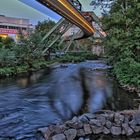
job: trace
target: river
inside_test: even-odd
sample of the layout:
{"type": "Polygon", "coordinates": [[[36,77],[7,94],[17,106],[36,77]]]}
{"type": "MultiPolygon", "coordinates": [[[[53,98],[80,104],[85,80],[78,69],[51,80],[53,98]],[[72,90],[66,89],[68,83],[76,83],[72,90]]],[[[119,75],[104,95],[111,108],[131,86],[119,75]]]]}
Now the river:
{"type": "Polygon", "coordinates": [[[0,79],[0,140],[36,140],[36,130],[41,127],[48,126],[48,125],[67,120],[71,118],[75,115],[78,115],[87,112],[93,113],[99,110],[104,109],[108,109],[116,111],[120,110],[129,109],[135,109],[139,106],[135,99],[139,98],[136,94],[132,93],[128,93],[119,87],[117,83],[112,77],[108,75],[108,69],[111,68],[101,61],[87,61],[82,63],[74,64],[64,64],[52,66],[54,67],[49,70],[42,70],[38,72],[33,73],[27,76],[17,77],[13,78],[0,79]]]}

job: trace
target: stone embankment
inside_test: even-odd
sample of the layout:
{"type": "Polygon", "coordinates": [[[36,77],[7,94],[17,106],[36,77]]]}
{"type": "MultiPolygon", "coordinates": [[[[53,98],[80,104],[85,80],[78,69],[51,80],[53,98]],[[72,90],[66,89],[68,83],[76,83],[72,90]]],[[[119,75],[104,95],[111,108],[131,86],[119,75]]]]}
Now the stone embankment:
{"type": "Polygon", "coordinates": [[[108,111],[101,111],[95,114],[86,113],[78,117],[73,117],[72,120],[67,121],[64,123],[53,125],[44,128],[40,128],[37,132],[41,132],[46,140],[67,140],[82,139],[79,137],[83,137],[89,135],[96,135],[100,134],[111,135],[119,136],[120,135],[129,136],[134,134],[135,133],[140,133],[140,111],[129,110],[125,110],[125,111],[118,112],[108,111]]]}

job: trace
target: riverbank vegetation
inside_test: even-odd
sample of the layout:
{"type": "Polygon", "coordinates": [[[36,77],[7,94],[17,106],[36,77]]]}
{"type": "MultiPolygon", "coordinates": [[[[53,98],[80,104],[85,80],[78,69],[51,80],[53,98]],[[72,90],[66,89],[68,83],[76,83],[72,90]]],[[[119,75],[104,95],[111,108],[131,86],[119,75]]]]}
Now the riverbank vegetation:
{"type": "Polygon", "coordinates": [[[51,64],[57,62],[63,63],[66,62],[79,62],[84,61],[87,59],[95,59],[98,57],[97,56],[88,51],[89,52],[82,52],[76,53],[72,52],[67,54],[63,53],[63,55],[58,53],[57,46],[56,49],[53,45],[53,48],[47,51],[45,55],[42,53],[44,49],[42,45],[41,41],[44,36],[55,24],[55,22],[49,20],[47,21],[41,22],[40,21],[36,27],[35,31],[28,36],[28,38],[25,38],[21,33],[19,37],[20,39],[18,43],[14,42],[14,40],[13,39],[9,37],[5,38],[0,38],[0,76],[10,76],[28,72],[31,71],[36,71],[41,69],[46,68],[51,64]]]}
{"type": "MultiPolygon", "coordinates": [[[[54,58],[47,61],[43,58],[37,58],[33,60],[34,59],[26,59],[21,62],[23,63],[19,63],[17,62],[18,58],[17,61],[14,56],[12,60],[12,57],[8,55],[5,55],[5,60],[4,58],[1,64],[0,71],[0,76],[4,77],[7,76],[11,76],[15,75],[22,74],[29,72],[32,72],[49,67],[51,63],[52,64],[57,62],[60,63],[66,63],[70,62],[74,63],[81,62],[87,60],[93,60],[98,59],[98,56],[94,55],[90,52],[83,52],[79,53],[69,53],[62,56],[59,56],[54,58]]],[[[23,59],[19,58],[20,59],[22,60],[23,59]]]]}
{"type": "Polygon", "coordinates": [[[77,63],[75,62],[81,62],[87,60],[96,60],[100,57],[96,55],[91,52],[70,52],[66,54],[58,58],[57,57],[57,61],[61,63],[73,62],[77,63]]]}
{"type": "Polygon", "coordinates": [[[114,66],[114,67],[113,71],[120,83],[124,85],[129,85],[134,86],[140,88],[140,23],[139,25],[140,17],[140,2],[137,0],[126,0],[120,1],[122,0],[117,0],[111,7],[111,8],[110,12],[105,15],[104,14],[103,22],[104,28],[107,34],[107,36],[103,44],[105,47],[108,59],[108,62],[114,66]]]}

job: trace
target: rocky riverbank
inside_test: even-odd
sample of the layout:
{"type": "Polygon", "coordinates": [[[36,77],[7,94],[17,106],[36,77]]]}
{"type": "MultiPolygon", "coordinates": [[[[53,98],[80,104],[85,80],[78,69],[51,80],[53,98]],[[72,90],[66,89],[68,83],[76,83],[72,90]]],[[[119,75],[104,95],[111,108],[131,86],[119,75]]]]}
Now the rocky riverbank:
{"type": "Polygon", "coordinates": [[[134,86],[126,85],[122,85],[120,84],[121,87],[125,90],[129,92],[133,92],[137,93],[140,98],[140,88],[134,86]]]}
{"type": "Polygon", "coordinates": [[[67,121],[64,123],[62,123],[38,129],[38,132],[41,132],[46,140],[73,140],[78,139],[80,140],[82,136],[83,137],[89,135],[95,135],[102,134],[109,135],[122,136],[122,135],[126,136],[130,136],[137,133],[137,134],[140,133],[140,111],[132,110],[127,110],[119,112],[107,111],[101,111],[95,114],[93,114],[87,113],[77,117],[76,116],[71,119],[72,120],[67,121]]]}

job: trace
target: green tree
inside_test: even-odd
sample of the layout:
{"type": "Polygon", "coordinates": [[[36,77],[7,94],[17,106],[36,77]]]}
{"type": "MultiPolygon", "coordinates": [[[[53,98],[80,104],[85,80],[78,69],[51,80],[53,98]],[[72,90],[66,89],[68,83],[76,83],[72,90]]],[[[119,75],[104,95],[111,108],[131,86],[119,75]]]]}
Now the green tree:
{"type": "Polygon", "coordinates": [[[0,37],[0,49],[3,45],[2,41],[3,41],[2,37],[0,37]]]}
{"type": "Polygon", "coordinates": [[[28,37],[28,38],[23,37],[21,33],[21,41],[23,43],[19,46],[15,47],[15,50],[17,58],[19,58],[18,61],[19,65],[21,63],[27,64],[31,67],[33,61],[38,59],[42,59],[43,58],[42,54],[43,46],[45,44],[41,44],[41,41],[44,36],[55,24],[56,23],[50,20],[45,20],[47,21],[40,22],[39,21],[35,28],[35,29],[28,37]]]}
{"type": "Polygon", "coordinates": [[[38,22],[38,23],[35,28],[36,28],[35,32],[41,33],[42,37],[49,31],[53,28],[53,25],[54,27],[56,23],[54,21],[50,20],[46,20],[42,22],[38,22]]]}
{"type": "Polygon", "coordinates": [[[112,6],[110,12],[104,18],[103,22],[104,28],[107,34],[107,38],[105,39],[104,43],[108,57],[109,62],[113,65],[114,65],[114,71],[116,75],[120,82],[124,84],[128,84],[138,86],[140,86],[140,41],[139,43],[140,38],[139,33],[140,35],[140,23],[139,25],[140,17],[140,2],[137,0],[116,0],[116,1],[112,6]]]}
{"type": "Polygon", "coordinates": [[[25,37],[20,31],[19,39],[20,37],[19,43],[16,44],[13,39],[9,37],[4,39],[2,38],[0,38],[0,75],[11,75],[15,73],[24,72],[25,72],[30,69],[34,69],[34,67],[37,69],[41,68],[42,66],[46,66],[46,64],[44,61],[44,57],[42,56],[42,52],[43,48],[40,42],[44,36],[55,24],[55,22],[48,20],[47,21],[41,22],[39,22],[34,31],[27,37],[25,37]]]}
{"type": "Polygon", "coordinates": [[[13,38],[9,37],[5,37],[7,38],[3,38],[2,41],[3,45],[6,47],[10,47],[15,43],[13,38]]]}
{"type": "MultiPolygon", "coordinates": [[[[34,32],[30,35],[28,40],[27,40],[28,42],[28,44],[30,47],[31,45],[34,50],[39,50],[39,51],[43,50],[44,44],[45,43],[41,44],[41,42],[42,38],[46,35],[45,34],[51,30],[55,24],[55,22],[50,20],[46,20],[42,22],[38,22],[38,23],[35,28],[34,32]]],[[[49,41],[48,39],[47,41],[49,41]]]]}

